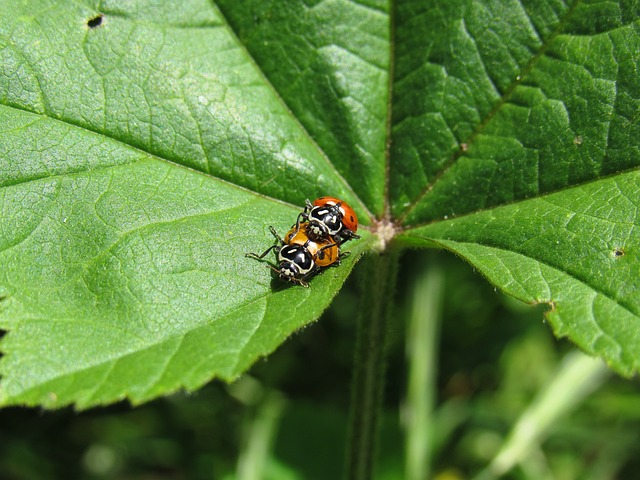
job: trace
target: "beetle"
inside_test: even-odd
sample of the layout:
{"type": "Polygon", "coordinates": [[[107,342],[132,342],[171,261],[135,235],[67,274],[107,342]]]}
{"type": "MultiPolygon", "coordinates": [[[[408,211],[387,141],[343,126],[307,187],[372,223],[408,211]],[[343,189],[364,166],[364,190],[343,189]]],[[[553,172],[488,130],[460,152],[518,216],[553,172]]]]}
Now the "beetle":
{"type": "Polygon", "coordinates": [[[294,228],[299,229],[302,220],[308,222],[309,226],[307,230],[310,238],[316,241],[331,239],[340,245],[349,240],[353,239],[360,238],[356,233],[358,226],[358,220],[355,211],[345,202],[337,198],[328,196],[324,196],[314,200],[313,205],[307,198],[304,211],[299,214],[294,228]]]}
{"type": "Polygon", "coordinates": [[[292,227],[283,240],[271,225],[270,230],[277,242],[259,255],[254,253],[246,253],[247,257],[262,260],[271,250],[276,251],[277,265],[267,264],[271,269],[277,273],[280,279],[300,284],[304,287],[308,287],[306,279],[318,272],[321,268],[339,263],[340,256],[339,245],[331,240],[325,240],[315,241],[308,237],[309,226],[307,222],[296,227],[292,227]]]}

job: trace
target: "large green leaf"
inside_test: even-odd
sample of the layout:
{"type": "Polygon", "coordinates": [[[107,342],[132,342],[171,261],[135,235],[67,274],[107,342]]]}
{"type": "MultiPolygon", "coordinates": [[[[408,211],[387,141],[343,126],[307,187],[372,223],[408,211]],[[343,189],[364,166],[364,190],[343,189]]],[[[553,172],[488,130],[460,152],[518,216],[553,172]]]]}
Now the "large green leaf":
{"type": "Polygon", "coordinates": [[[550,302],[548,317],[558,335],[567,336],[586,351],[603,357],[620,373],[633,374],[640,364],[640,285],[638,191],[640,156],[640,37],[639,2],[520,2],[481,2],[453,2],[420,11],[400,3],[397,19],[423,34],[417,43],[428,46],[415,55],[401,49],[410,42],[399,42],[394,109],[394,167],[391,175],[392,205],[408,228],[401,240],[412,245],[439,245],[464,257],[502,289],[528,303],[550,302]],[[434,92],[409,101],[404,91],[428,86],[434,92]]]}
{"type": "Polygon", "coordinates": [[[340,267],[327,270],[312,282],[312,288],[281,288],[266,266],[244,256],[245,252],[261,252],[274,242],[267,226],[273,225],[283,234],[294,221],[305,199],[330,193],[349,200],[366,223],[366,214],[337,169],[341,161],[330,161],[270,85],[214,6],[205,1],[176,4],[165,2],[13,2],[0,13],[0,50],[3,60],[0,128],[2,168],[0,198],[0,327],[8,331],[3,343],[1,403],[57,406],[73,402],[83,407],[127,397],[137,403],[181,387],[194,389],[215,376],[232,380],[258,358],[273,351],[285,338],[320,315],[343,282],[367,241],[352,246],[352,254],[340,267]]]}
{"type": "Polygon", "coordinates": [[[80,1],[29,0],[7,4],[0,15],[0,327],[8,332],[2,339],[0,403],[92,406],[128,397],[134,404],[180,388],[194,389],[216,376],[230,381],[298,329],[319,317],[340,287],[362,251],[373,248],[376,232],[387,241],[403,225],[399,245],[443,247],[467,258],[497,286],[526,301],[553,303],[549,317],[557,332],[607,360],[621,373],[635,372],[640,358],[638,316],[637,167],[640,163],[639,4],[633,1],[606,2],[400,1],[226,1],[80,1]],[[351,257],[311,281],[311,288],[283,287],[262,264],[244,257],[245,251],[261,252],[272,244],[269,224],[282,233],[292,224],[305,199],[329,194],[343,198],[356,208],[364,227],[362,240],[350,243],[351,257]]]}

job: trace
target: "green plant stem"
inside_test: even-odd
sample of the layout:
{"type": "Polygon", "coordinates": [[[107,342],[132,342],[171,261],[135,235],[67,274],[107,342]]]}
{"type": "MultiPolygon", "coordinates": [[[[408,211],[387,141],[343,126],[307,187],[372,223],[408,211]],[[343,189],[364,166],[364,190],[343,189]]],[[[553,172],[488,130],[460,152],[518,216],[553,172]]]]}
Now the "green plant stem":
{"type": "Polygon", "coordinates": [[[490,480],[502,476],[517,464],[525,460],[530,453],[538,448],[540,443],[557,422],[603,384],[612,373],[601,360],[586,355],[578,351],[574,351],[567,355],[555,376],[547,386],[539,394],[523,414],[513,428],[502,447],[489,466],[477,476],[474,480],[490,480]]]}
{"type": "Polygon", "coordinates": [[[407,332],[406,351],[409,371],[406,403],[403,415],[406,437],[405,479],[410,480],[421,480],[429,478],[429,459],[433,449],[431,443],[433,435],[433,411],[435,399],[435,380],[437,372],[437,358],[439,331],[441,316],[441,302],[443,290],[443,271],[434,265],[424,269],[424,275],[418,279],[413,292],[412,309],[407,332]]]}
{"type": "Polygon", "coordinates": [[[237,480],[259,480],[263,478],[266,465],[271,452],[273,442],[286,402],[282,394],[276,391],[263,392],[263,397],[251,422],[247,432],[246,444],[240,454],[237,469],[237,480]]]}
{"type": "Polygon", "coordinates": [[[382,402],[385,377],[387,320],[391,307],[395,287],[398,253],[388,249],[383,255],[369,255],[362,259],[359,272],[361,280],[361,294],[351,394],[350,419],[346,460],[345,477],[350,480],[367,480],[372,478],[376,451],[378,421],[382,402]]]}

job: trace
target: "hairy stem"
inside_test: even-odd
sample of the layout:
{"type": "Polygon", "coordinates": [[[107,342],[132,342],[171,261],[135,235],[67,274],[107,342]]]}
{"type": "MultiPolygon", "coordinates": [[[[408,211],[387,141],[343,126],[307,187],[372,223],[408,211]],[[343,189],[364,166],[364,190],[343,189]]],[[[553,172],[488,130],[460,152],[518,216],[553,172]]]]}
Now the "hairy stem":
{"type": "Polygon", "coordinates": [[[393,251],[388,251],[381,255],[370,255],[364,258],[359,272],[361,276],[361,294],[352,384],[349,433],[345,477],[350,480],[363,480],[372,478],[376,451],[378,419],[381,408],[385,375],[385,366],[387,322],[392,303],[392,299],[395,286],[398,254],[393,251]]]}

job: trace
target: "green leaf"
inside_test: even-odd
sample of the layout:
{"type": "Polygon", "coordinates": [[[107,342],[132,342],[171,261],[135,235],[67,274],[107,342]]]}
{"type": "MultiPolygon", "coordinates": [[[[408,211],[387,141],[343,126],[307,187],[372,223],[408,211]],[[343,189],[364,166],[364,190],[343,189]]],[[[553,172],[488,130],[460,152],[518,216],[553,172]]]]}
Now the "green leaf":
{"type": "Polygon", "coordinates": [[[7,4],[0,16],[0,328],[7,331],[0,344],[0,403],[55,406],[73,403],[81,408],[127,398],[136,403],[182,388],[192,390],[215,377],[231,380],[325,310],[364,251],[381,249],[400,232],[398,245],[442,247],[461,254],[500,288],[527,302],[551,302],[550,320],[556,330],[628,375],[638,369],[638,314],[637,168],[640,164],[640,6],[634,1],[605,2],[401,1],[206,1],[164,2],[157,0],[56,2],[52,0],[29,0],[7,4]],[[355,208],[364,227],[362,240],[348,244],[352,256],[312,280],[310,289],[282,286],[265,266],[243,254],[263,251],[274,242],[267,226],[286,232],[307,200],[323,195],[340,196],[355,208]]]}
{"type": "Polygon", "coordinates": [[[239,3],[233,0],[219,0],[218,4],[232,27],[283,100],[329,158],[334,160],[339,172],[352,183],[354,190],[373,212],[382,214],[384,207],[385,163],[390,49],[387,2],[379,0],[369,0],[358,2],[336,1],[255,1],[239,3]]]}
{"type": "Polygon", "coordinates": [[[640,165],[640,86],[638,68],[640,45],[639,27],[640,7],[637,2],[512,2],[488,1],[476,2],[460,1],[444,2],[399,2],[397,17],[398,40],[394,91],[392,156],[394,160],[390,178],[391,199],[394,212],[408,224],[430,222],[556,191],[640,165]]]}
{"type": "Polygon", "coordinates": [[[180,388],[195,389],[215,376],[232,381],[259,357],[268,354],[296,330],[318,318],[342,284],[370,236],[351,246],[352,255],[339,267],[328,269],[312,281],[312,288],[284,288],[265,265],[244,256],[246,252],[261,252],[274,243],[267,226],[272,225],[283,235],[295,220],[306,198],[329,194],[349,200],[366,222],[366,215],[338,170],[291,113],[210,2],[182,2],[179,7],[163,2],[111,2],[107,5],[34,1],[11,3],[0,15],[0,47],[3,63],[0,115],[0,155],[3,164],[0,180],[0,327],[8,331],[2,342],[0,403],[57,406],[74,403],[81,408],[128,398],[135,404],[180,388]]]}
{"type": "Polygon", "coordinates": [[[397,155],[399,171],[390,178],[395,211],[409,227],[401,240],[414,245],[435,245],[449,249],[467,259],[498,287],[527,303],[549,302],[552,307],[547,316],[558,336],[567,336],[587,352],[601,356],[617,371],[630,376],[640,365],[640,324],[638,238],[638,166],[640,162],[640,82],[637,72],[640,59],[639,12],[638,2],[600,3],[593,2],[512,4],[489,2],[462,2],[420,12],[398,7],[398,22],[407,21],[424,35],[418,42],[426,46],[421,57],[398,52],[393,154],[397,155]],[[403,102],[405,88],[409,90],[428,84],[435,93],[403,102]],[[423,172],[409,177],[406,171],[423,172]]]}
{"type": "Polygon", "coordinates": [[[59,405],[75,401],[81,407],[125,397],[137,403],[182,386],[194,389],[215,375],[231,381],[258,357],[267,354],[293,332],[320,315],[345,278],[359,250],[339,268],[328,270],[313,282],[313,289],[279,288],[264,265],[243,256],[245,252],[263,248],[273,242],[264,224],[264,218],[277,219],[276,226],[283,232],[295,216],[296,209],[260,202],[254,195],[222,182],[206,181],[201,174],[134,152],[128,152],[133,163],[103,167],[97,170],[24,182],[3,189],[3,204],[7,210],[25,213],[3,221],[2,262],[5,266],[2,279],[1,327],[11,332],[3,339],[3,367],[2,402],[59,405]]]}
{"type": "Polygon", "coordinates": [[[638,260],[640,237],[638,210],[640,206],[640,172],[632,172],[559,192],[551,195],[485,211],[415,229],[403,238],[412,244],[431,241],[460,255],[469,261],[493,282],[520,300],[531,303],[549,302],[553,307],[546,315],[558,336],[568,336],[586,351],[603,357],[619,372],[630,375],[640,367],[640,344],[637,340],[640,324],[640,297],[638,293],[638,260]]]}

